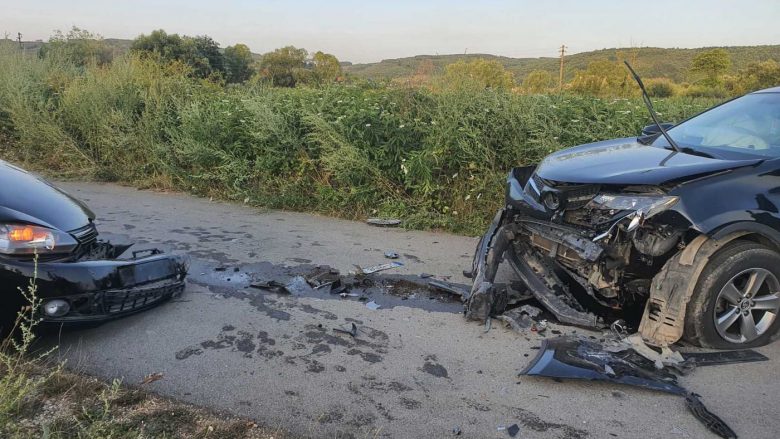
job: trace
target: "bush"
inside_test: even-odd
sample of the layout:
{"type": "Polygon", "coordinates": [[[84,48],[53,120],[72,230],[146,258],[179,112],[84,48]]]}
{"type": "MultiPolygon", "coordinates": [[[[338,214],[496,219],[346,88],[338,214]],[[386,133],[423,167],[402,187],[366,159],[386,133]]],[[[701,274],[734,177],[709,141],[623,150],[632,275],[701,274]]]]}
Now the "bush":
{"type": "Polygon", "coordinates": [[[648,93],[651,97],[662,98],[666,98],[671,97],[675,95],[676,89],[675,84],[670,80],[666,78],[655,78],[647,81],[646,85],[648,93]]]}
{"type": "MultiPolygon", "coordinates": [[[[534,163],[559,148],[610,138],[636,135],[650,121],[640,99],[605,99],[567,95],[519,95],[505,89],[480,87],[408,88],[365,83],[335,84],[320,88],[278,88],[259,83],[225,86],[194,78],[183,63],[161,63],[132,54],[115,59],[111,65],[81,69],[60,60],[32,58],[15,52],[1,52],[0,61],[0,120],[9,134],[0,149],[3,158],[20,161],[32,169],[146,186],[154,185],[234,200],[249,199],[252,203],[270,207],[311,211],[351,218],[379,215],[402,216],[409,227],[448,229],[456,232],[479,233],[502,203],[504,178],[510,167],[534,163]]],[[[666,121],[681,120],[715,103],[710,99],[668,98],[655,103],[666,121]]]]}

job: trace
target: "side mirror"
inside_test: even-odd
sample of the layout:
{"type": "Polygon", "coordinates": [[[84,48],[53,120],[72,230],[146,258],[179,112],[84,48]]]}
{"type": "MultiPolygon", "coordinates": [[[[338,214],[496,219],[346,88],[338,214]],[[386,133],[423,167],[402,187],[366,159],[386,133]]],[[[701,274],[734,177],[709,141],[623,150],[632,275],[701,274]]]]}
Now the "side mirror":
{"type": "MultiPolygon", "coordinates": [[[[656,124],[646,125],[642,130],[642,136],[651,136],[656,135],[662,132],[656,124]]],[[[660,125],[666,130],[671,129],[676,124],[670,123],[661,123],[660,125]]]]}

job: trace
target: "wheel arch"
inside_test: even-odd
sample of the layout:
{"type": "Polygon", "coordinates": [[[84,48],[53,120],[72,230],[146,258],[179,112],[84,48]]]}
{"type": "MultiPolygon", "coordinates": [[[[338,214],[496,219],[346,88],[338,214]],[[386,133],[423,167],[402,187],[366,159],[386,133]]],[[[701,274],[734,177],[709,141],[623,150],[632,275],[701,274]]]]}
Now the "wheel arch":
{"type": "Polygon", "coordinates": [[[688,243],[685,248],[669,259],[652,281],[650,293],[639,328],[639,333],[648,344],[659,346],[668,346],[678,341],[683,336],[687,306],[700,279],[700,275],[711,258],[727,244],[738,239],[754,241],[760,243],[780,252],[780,234],[767,226],[756,223],[745,222],[731,224],[715,231],[711,234],[699,234],[688,243]]]}

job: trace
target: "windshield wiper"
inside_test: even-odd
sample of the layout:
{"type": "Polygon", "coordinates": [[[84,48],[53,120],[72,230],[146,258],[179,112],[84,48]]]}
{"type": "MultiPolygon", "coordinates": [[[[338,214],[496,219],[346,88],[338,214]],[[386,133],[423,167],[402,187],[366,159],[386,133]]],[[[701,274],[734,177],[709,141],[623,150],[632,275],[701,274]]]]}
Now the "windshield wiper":
{"type": "Polygon", "coordinates": [[[625,64],[638,84],[642,92],[643,100],[650,114],[653,121],[674,151],[681,152],[680,148],[667,132],[665,128],[661,124],[658,119],[649,96],[641,79],[628,62],[629,61],[624,61],[625,64]]]}

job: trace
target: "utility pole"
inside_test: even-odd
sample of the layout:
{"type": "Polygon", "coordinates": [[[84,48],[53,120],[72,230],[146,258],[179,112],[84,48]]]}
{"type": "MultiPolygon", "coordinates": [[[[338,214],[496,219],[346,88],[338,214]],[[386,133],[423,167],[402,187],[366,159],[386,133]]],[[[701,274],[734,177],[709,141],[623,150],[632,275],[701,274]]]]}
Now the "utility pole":
{"type": "Polygon", "coordinates": [[[565,45],[561,45],[560,50],[560,60],[559,81],[559,91],[562,91],[563,79],[564,59],[564,55],[566,50],[566,46],[565,45]]]}
{"type": "Polygon", "coordinates": [[[22,35],[19,31],[17,34],[17,39],[19,46],[20,49],[23,49],[22,40],[21,41],[22,35]]]}

